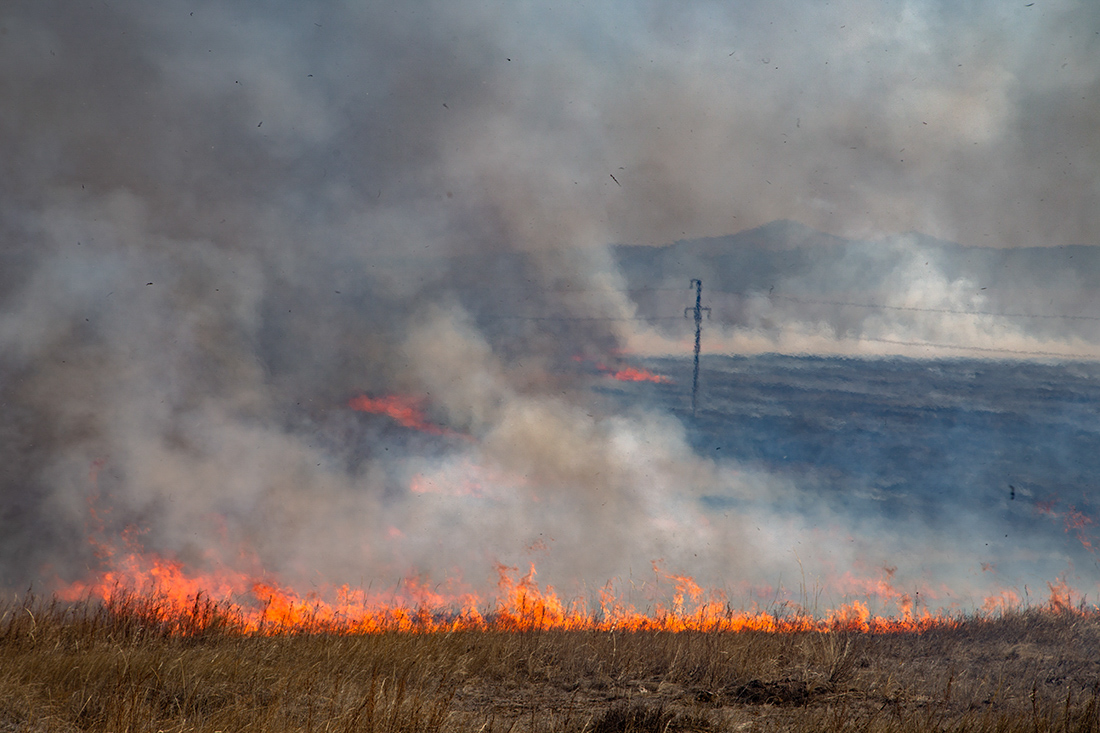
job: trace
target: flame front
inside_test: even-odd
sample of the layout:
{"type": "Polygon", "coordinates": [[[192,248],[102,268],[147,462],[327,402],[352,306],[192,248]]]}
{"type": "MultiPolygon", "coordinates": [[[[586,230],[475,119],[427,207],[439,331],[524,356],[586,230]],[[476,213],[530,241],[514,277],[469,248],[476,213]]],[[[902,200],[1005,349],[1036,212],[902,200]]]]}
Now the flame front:
{"type": "MultiPolygon", "coordinates": [[[[223,566],[203,575],[188,570],[182,563],[133,547],[133,538],[126,538],[129,552],[122,554],[107,546],[100,555],[110,565],[90,581],[73,583],[56,594],[64,601],[101,601],[110,611],[154,623],[169,633],[189,636],[213,628],[243,634],[323,633],[358,634],[389,632],[429,633],[462,630],[501,631],[567,630],[618,631],[796,632],[807,631],[883,633],[909,633],[956,626],[963,621],[959,615],[914,613],[911,600],[893,590],[887,581],[864,582],[867,599],[893,599],[900,612],[893,616],[872,615],[866,600],[852,600],[819,616],[790,603],[774,611],[733,609],[720,592],[704,590],[690,576],[667,573],[654,563],[656,582],[671,584],[671,601],[642,612],[623,600],[610,582],[599,591],[598,609],[589,609],[585,600],[564,601],[552,586],[539,586],[534,565],[522,576],[516,568],[499,564],[496,597],[484,598],[451,581],[440,592],[416,577],[404,578],[397,587],[373,593],[343,585],[303,595],[271,578],[251,575],[223,566]]],[[[1050,598],[1044,608],[1055,613],[1095,613],[1073,603],[1074,591],[1062,580],[1049,584],[1050,598]]],[[[1019,598],[1009,590],[987,600],[978,615],[989,616],[1019,608],[1019,598]]],[[[862,583],[849,577],[852,586],[862,583]]]]}

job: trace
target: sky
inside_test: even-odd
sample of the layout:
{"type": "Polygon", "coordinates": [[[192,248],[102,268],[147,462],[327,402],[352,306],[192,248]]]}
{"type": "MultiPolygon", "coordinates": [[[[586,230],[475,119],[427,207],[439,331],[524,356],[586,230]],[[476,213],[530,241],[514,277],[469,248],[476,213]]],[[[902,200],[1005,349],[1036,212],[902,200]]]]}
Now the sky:
{"type": "MultiPolygon", "coordinates": [[[[965,277],[914,269],[922,251],[910,231],[973,248],[1096,245],[1100,156],[1100,8],[1084,2],[606,2],[545,6],[527,2],[71,3],[13,0],[0,9],[0,476],[3,501],[0,586],[73,579],[96,563],[84,540],[92,525],[143,527],[146,545],[199,565],[248,547],[266,570],[293,579],[393,577],[409,571],[476,578],[495,562],[520,563],[549,534],[559,538],[543,564],[551,578],[597,582],[656,560],[718,580],[749,572],[776,547],[749,548],[737,524],[711,532],[721,551],[705,564],[689,534],[703,519],[679,491],[686,480],[697,496],[744,476],[692,451],[679,418],[658,410],[601,405],[571,363],[619,358],[624,350],[660,352],[667,336],[641,322],[609,245],[657,245],[742,232],[787,219],[831,235],[884,244],[811,275],[790,273],[803,292],[861,273],[895,304],[981,309],[965,277]],[[345,408],[355,395],[409,394],[456,437],[411,443],[345,408]],[[417,476],[493,485],[482,505],[409,501],[417,476]],[[486,329],[488,313],[560,313],[578,319],[550,324],[528,318],[486,329]]],[[[851,353],[839,336],[934,339],[935,331],[862,324],[840,331],[834,318],[758,307],[726,334],[726,348],[851,353]],[[786,318],[796,335],[785,343],[767,330],[786,318]]],[[[1052,350],[1049,335],[1027,333],[1019,348],[1052,350]]]]}

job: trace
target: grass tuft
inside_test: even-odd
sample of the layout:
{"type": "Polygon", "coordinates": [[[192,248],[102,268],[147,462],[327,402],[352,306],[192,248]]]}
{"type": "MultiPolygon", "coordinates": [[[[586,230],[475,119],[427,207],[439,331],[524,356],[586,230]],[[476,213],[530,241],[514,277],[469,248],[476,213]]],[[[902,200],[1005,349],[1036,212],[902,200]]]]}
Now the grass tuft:
{"type": "Polygon", "coordinates": [[[120,596],[105,604],[68,604],[31,598],[0,605],[0,729],[30,733],[49,731],[299,731],[583,733],[693,731],[1000,731],[1008,733],[1100,730],[1100,617],[1064,609],[1031,610],[970,619],[916,633],[870,633],[848,630],[759,631],[477,630],[343,634],[321,627],[282,633],[247,631],[229,609],[200,598],[186,615],[168,613],[152,599],[120,596]]]}

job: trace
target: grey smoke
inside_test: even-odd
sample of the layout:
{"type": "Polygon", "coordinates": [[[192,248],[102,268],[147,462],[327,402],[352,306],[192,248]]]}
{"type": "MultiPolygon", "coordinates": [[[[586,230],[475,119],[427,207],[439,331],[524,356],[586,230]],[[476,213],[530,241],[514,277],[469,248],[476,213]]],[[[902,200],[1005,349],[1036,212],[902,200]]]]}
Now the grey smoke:
{"type": "MultiPolygon", "coordinates": [[[[548,577],[594,584],[663,558],[668,567],[720,583],[755,569],[768,580],[791,559],[753,565],[777,545],[752,539],[740,519],[711,525],[693,499],[722,488],[759,495],[769,481],[734,476],[716,461],[692,455],[677,418],[641,407],[625,415],[565,368],[571,356],[603,357],[647,330],[631,320],[537,322],[505,315],[636,316],[609,244],[664,244],[691,237],[727,235],[782,218],[869,241],[913,229],[970,246],[1088,245],[1096,228],[1096,10],[1066,1],[1027,14],[988,2],[964,11],[923,3],[640,4],[550,11],[485,3],[283,4],[259,10],[216,2],[94,5],[16,1],[0,11],[0,486],[3,498],[0,586],[79,577],[94,560],[85,544],[91,501],[108,527],[145,526],[145,544],[201,565],[247,546],[269,571],[298,582],[390,580],[410,571],[485,579],[495,560],[522,562],[525,547],[552,535],[548,577]],[[418,439],[346,411],[345,400],[361,391],[424,396],[429,417],[473,438],[418,439]],[[465,471],[484,486],[482,499],[409,491],[416,475],[458,483],[465,471]]],[[[744,323],[801,319],[747,308],[744,323]]],[[[827,319],[842,331],[860,332],[867,324],[827,319]]],[[[892,250],[861,256],[895,261],[892,250]]]]}

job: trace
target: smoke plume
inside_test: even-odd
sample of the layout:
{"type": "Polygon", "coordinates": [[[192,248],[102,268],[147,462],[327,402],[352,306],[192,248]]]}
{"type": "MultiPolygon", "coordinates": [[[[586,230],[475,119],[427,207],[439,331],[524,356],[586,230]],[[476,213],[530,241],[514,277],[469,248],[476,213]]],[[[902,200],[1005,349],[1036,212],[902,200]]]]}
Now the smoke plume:
{"type": "MultiPolygon", "coordinates": [[[[627,408],[597,391],[574,359],[611,359],[627,348],[659,351],[683,338],[649,324],[610,245],[654,245],[733,234],[783,218],[875,244],[809,274],[785,269],[782,282],[806,301],[818,285],[873,269],[890,304],[985,309],[958,274],[926,273],[897,233],[919,231],[973,248],[1089,244],[1097,225],[1098,12],[1090,6],[1059,0],[1008,9],[992,1],[960,9],[929,2],[636,3],[550,9],[482,2],[276,4],[262,8],[211,1],[80,5],[16,0],[0,11],[0,490],[0,587],[63,583],[83,576],[100,561],[86,539],[137,526],[142,545],[197,567],[231,565],[298,584],[391,582],[410,573],[485,585],[495,566],[537,560],[544,577],[576,591],[650,571],[652,561],[716,586],[772,582],[797,567],[791,543],[830,522],[851,533],[851,519],[817,504],[777,513],[775,506],[808,501],[805,486],[695,452],[680,416],[643,404],[627,408]],[[423,434],[348,406],[359,395],[396,395],[411,399],[440,431],[423,434]],[[765,508],[717,517],[699,499],[715,494],[765,508]]],[[[793,351],[842,351],[845,334],[903,341],[940,339],[924,322],[871,323],[877,317],[764,299],[763,272],[750,269],[748,299],[729,306],[728,348],[775,350],[770,322],[794,327],[793,351]]],[[[814,567],[848,569],[855,561],[827,535],[814,567]]],[[[1035,333],[1021,333],[1021,348],[1037,348],[1035,333]]]]}

